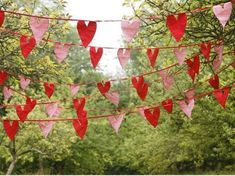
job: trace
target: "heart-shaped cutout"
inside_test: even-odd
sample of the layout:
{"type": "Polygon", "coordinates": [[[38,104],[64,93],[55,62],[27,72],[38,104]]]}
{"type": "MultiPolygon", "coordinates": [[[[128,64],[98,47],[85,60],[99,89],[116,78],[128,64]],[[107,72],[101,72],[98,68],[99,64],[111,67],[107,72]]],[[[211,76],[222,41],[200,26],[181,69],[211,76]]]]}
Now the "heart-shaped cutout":
{"type": "Polygon", "coordinates": [[[154,128],[155,127],[159,124],[158,123],[160,116],[160,109],[161,108],[157,107],[153,109],[153,112],[150,111],[150,109],[145,109],[144,112],[146,118],[154,128]]]}
{"type": "Polygon", "coordinates": [[[3,122],[3,126],[5,131],[7,135],[10,139],[12,141],[13,141],[18,131],[19,127],[19,123],[18,121],[14,121],[4,120],[3,122]]]}
{"type": "Polygon", "coordinates": [[[225,110],[226,103],[230,90],[230,88],[226,87],[222,89],[220,89],[214,90],[213,93],[216,99],[225,110]]]}
{"type": "Polygon", "coordinates": [[[181,47],[179,48],[174,48],[174,50],[173,51],[178,61],[179,65],[182,65],[184,61],[185,57],[186,59],[187,53],[187,48],[185,47],[181,47]]]}
{"type": "Polygon", "coordinates": [[[7,87],[4,87],[3,90],[4,100],[8,100],[12,95],[13,94],[11,89],[7,87]]]}
{"type": "Polygon", "coordinates": [[[129,49],[127,49],[119,48],[117,52],[117,55],[120,63],[123,69],[124,69],[127,64],[129,59],[130,59],[131,50],[129,49]]]}
{"type": "Polygon", "coordinates": [[[31,80],[26,78],[22,76],[19,76],[20,80],[20,85],[23,90],[25,90],[30,83],[31,80]]]}
{"type": "Polygon", "coordinates": [[[202,43],[200,44],[200,48],[201,52],[208,62],[210,58],[211,44],[210,42],[207,43],[202,43]]]}
{"type": "Polygon", "coordinates": [[[169,99],[162,101],[162,106],[168,113],[172,113],[173,107],[173,100],[172,99],[169,99]]]}
{"type": "Polygon", "coordinates": [[[50,83],[46,82],[44,84],[45,93],[48,97],[49,98],[53,95],[55,88],[55,87],[54,83],[50,83]]]}
{"type": "Polygon", "coordinates": [[[218,4],[220,5],[217,5],[213,6],[213,11],[215,15],[223,27],[225,27],[225,26],[229,19],[231,15],[233,7],[232,8],[232,3],[230,2],[226,2],[228,3],[224,3],[223,5],[218,4]]]}
{"type": "Polygon", "coordinates": [[[86,21],[81,20],[79,20],[77,24],[77,30],[83,45],[85,48],[89,45],[93,38],[96,32],[97,27],[97,23],[94,21],[89,21],[87,26],[85,22],[86,21]]]}
{"type": "Polygon", "coordinates": [[[77,118],[79,119],[74,119],[73,122],[73,126],[76,132],[82,141],[82,138],[83,140],[85,134],[87,130],[88,125],[88,121],[87,118],[77,118]]]}
{"type": "Polygon", "coordinates": [[[98,49],[95,47],[90,47],[90,56],[92,65],[94,69],[95,69],[99,62],[103,54],[103,48],[98,48],[98,49]]]}
{"type": "Polygon", "coordinates": [[[49,122],[39,122],[39,126],[41,130],[44,137],[47,138],[51,131],[55,122],[51,121],[47,121],[49,122]]]}
{"type": "Polygon", "coordinates": [[[80,88],[80,86],[75,84],[71,84],[73,85],[70,85],[70,91],[72,96],[75,96],[79,90],[80,88]]]}
{"type": "Polygon", "coordinates": [[[122,115],[110,116],[108,118],[108,122],[109,120],[110,124],[117,134],[118,134],[119,129],[124,118],[124,114],[120,114],[122,115]]]}
{"type": "Polygon", "coordinates": [[[61,110],[58,104],[59,103],[52,103],[48,104],[45,104],[45,108],[47,113],[49,117],[58,117],[60,113],[61,110]]]}
{"type": "Polygon", "coordinates": [[[135,20],[131,21],[123,20],[121,23],[121,28],[124,35],[125,39],[127,42],[131,42],[131,41],[137,33],[139,30],[140,26],[140,22],[139,20],[135,20]]]}
{"type": "Polygon", "coordinates": [[[150,49],[149,47],[147,50],[147,55],[149,59],[150,64],[154,69],[155,64],[159,51],[159,50],[160,49],[156,48],[152,51],[151,47],[150,49]]]}
{"type": "Polygon", "coordinates": [[[209,80],[209,84],[215,89],[219,89],[219,78],[217,74],[215,75],[211,78],[209,80]]]}
{"type": "Polygon", "coordinates": [[[16,107],[15,106],[16,112],[21,122],[24,122],[27,118],[27,117],[31,110],[29,106],[30,105],[23,105],[25,106],[18,105],[16,107]]]}
{"type": "Polygon", "coordinates": [[[194,82],[196,74],[199,74],[200,66],[200,59],[198,55],[196,55],[195,57],[194,55],[193,61],[189,59],[186,61],[186,62],[188,66],[188,73],[189,75],[192,79],[194,82]]]}
{"type": "Polygon", "coordinates": [[[85,104],[86,104],[86,100],[84,97],[79,99],[77,98],[78,99],[73,99],[73,102],[74,108],[76,111],[80,111],[84,110],[85,104]]]}
{"type": "Polygon", "coordinates": [[[137,89],[138,89],[143,86],[144,82],[144,78],[142,75],[138,77],[132,77],[132,84],[136,90],[137,89]]]}
{"type": "Polygon", "coordinates": [[[22,35],[20,38],[20,44],[21,52],[25,59],[27,59],[27,58],[31,52],[35,47],[36,45],[36,41],[34,37],[29,37],[22,35]]]}
{"type": "Polygon", "coordinates": [[[186,13],[181,13],[177,15],[177,19],[174,15],[171,15],[167,16],[167,18],[166,22],[167,26],[169,29],[171,33],[177,42],[179,42],[183,36],[185,32],[185,30],[187,23],[187,17],[186,13]]]}
{"type": "Polygon", "coordinates": [[[118,92],[114,92],[108,93],[108,92],[104,94],[107,99],[112,103],[117,106],[118,106],[120,98],[119,93],[118,92]]]}
{"type": "Polygon", "coordinates": [[[106,83],[99,82],[101,83],[97,83],[97,87],[101,93],[101,94],[105,94],[106,93],[110,90],[111,84],[111,82],[109,81],[104,82],[106,83]]]}
{"type": "Polygon", "coordinates": [[[60,43],[56,42],[58,43],[55,43],[54,52],[56,56],[57,61],[59,64],[67,57],[70,47],[70,45],[68,44],[64,44],[64,45],[60,43]]]}
{"type": "Polygon", "coordinates": [[[194,107],[194,99],[188,100],[188,102],[187,104],[185,100],[178,101],[180,102],[178,103],[181,110],[190,118],[192,114],[192,111],[194,107]]]}

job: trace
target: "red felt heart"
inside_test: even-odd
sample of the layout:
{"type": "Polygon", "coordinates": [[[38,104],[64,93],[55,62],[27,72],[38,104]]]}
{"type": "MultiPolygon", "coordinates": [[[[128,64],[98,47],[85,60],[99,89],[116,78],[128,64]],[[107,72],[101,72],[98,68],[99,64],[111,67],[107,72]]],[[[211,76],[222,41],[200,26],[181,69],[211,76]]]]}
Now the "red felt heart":
{"type": "Polygon", "coordinates": [[[227,99],[229,94],[230,88],[226,87],[222,89],[220,89],[214,90],[213,93],[218,102],[220,103],[223,108],[225,108],[226,102],[227,99]]]}
{"type": "Polygon", "coordinates": [[[194,81],[196,73],[197,74],[199,74],[200,64],[200,60],[198,55],[196,55],[193,59],[193,61],[189,59],[186,61],[186,62],[188,66],[188,73],[189,75],[192,79],[194,81]]]}
{"type": "Polygon", "coordinates": [[[31,97],[27,97],[26,102],[26,103],[29,107],[31,112],[33,110],[37,103],[37,101],[32,99],[29,98],[31,97]]]}
{"type": "Polygon", "coordinates": [[[87,111],[86,111],[82,109],[76,111],[78,119],[87,118],[87,111]]]}
{"type": "Polygon", "coordinates": [[[100,82],[101,83],[97,83],[97,86],[99,90],[101,93],[102,94],[108,93],[108,92],[110,89],[111,85],[110,81],[105,82],[104,84],[100,82]]]}
{"type": "Polygon", "coordinates": [[[30,106],[26,104],[26,105],[23,106],[19,105],[18,105],[15,107],[16,111],[17,114],[21,122],[24,122],[27,118],[27,117],[31,110],[30,106]]]}
{"type": "Polygon", "coordinates": [[[160,117],[160,109],[161,108],[158,107],[154,108],[154,109],[152,113],[149,109],[145,109],[144,112],[146,118],[154,128],[155,127],[158,125],[158,121],[160,117]]]}
{"type": "Polygon", "coordinates": [[[213,76],[215,77],[210,78],[209,81],[210,85],[215,89],[219,89],[219,78],[217,74],[215,75],[213,76]]]}
{"type": "Polygon", "coordinates": [[[93,68],[97,68],[96,67],[100,60],[102,56],[103,52],[103,48],[99,48],[97,49],[94,47],[90,47],[90,56],[93,68]]]}
{"type": "Polygon", "coordinates": [[[8,77],[8,73],[4,71],[0,71],[0,85],[3,85],[5,81],[6,81],[8,77]]]}
{"type": "Polygon", "coordinates": [[[134,87],[134,88],[138,89],[143,86],[144,82],[144,78],[142,75],[138,77],[133,77],[132,80],[132,84],[134,87]]]}
{"type": "Polygon", "coordinates": [[[78,20],[77,26],[77,30],[79,34],[81,40],[84,47],[87,47],[92,40],[96,32],[97,26],[96,22],[92,21],[89,21],[88,25],[85,24],[85,21],[81,21],[83,20],[79,21],[78,20]]]}
{"type": "Polygon", "coordinates": [[[78,99],[73,99],[73,102],[74,108],[77,112],[78,111],[84,110],[85,102],[86,104],[86,100],[84,97],[79,99],[77,98],[78,99]]]}
{"type": "Polygon", "coordinates": [[[0,9],[0,28],[4,22],[5,16],[5,15],[4,11],[1,11],[0,9]]]}
{"type": "Polygon", "coordinates": [[[73,122],[73,126],[76,132],[80,138],[82,140],[86,132],[88,124],[88,122],[87,118],[77,118],[79,119],[74,119],[73,122]]]}
{"type": "Polygon", "coordinates": [[[183,36],[185,32],[185,30],[187,23],[187,17],[186,13],[180,13],[179,15],[178,13],[178,18],[176,19],[177,18],[173,15],[171,15],[167,16],[167,26],[172,34],[178,43],[179,40],[180,42],[180,40],[183,36]]]}
{"type": "Polygon", "coordinates": [[[11,140],[14,140],[16,134],[17,134],[19,127],[19,122],[17,121],[12,121],[12,122],[8,120],[4,120],[3,122],[3,126],[6,133],[11,140]]]}
{"type": "Polygon", "coordinates": [[[50,98],[54,92],[55,87],[54,83],[51,83],[45,82],[44,85],[45,92],[48,97],[50,98]]]}
{"type": "Polygon", "coordinates": [[[137,89],[137,93],[141,100],[144,101],[147,95],[148,91],[148,84],[146,83],[144,83],[143,86],[137,89]]]}
{"type": "Polygon", "coordinates": [[[207,43],[202,43],[200,44],[201,52],[206,59],[208,61],[209,61],[211,48],[211,43],[209,42],[207,43]]]}
{"type": "Polygon", "coordinates": [[[154,67],[155,65],[155,64],[159,51],[158,47],[157,49],[156,47],[152,53],[152,49],[150,48],[147,49],[147,53],[151,66],[154,67]]]}
{"type": "Polygon", "coordinates": [[[20,44],[21,52],[25,59],[27,58],[30,53],[35,47],[36,45],[36,41],[34,37],[30,37],[30,38],[26,36],[23,36],[23,34],[20,38],[20,44]]]}
{"type": "Polygon", "coordinates": [[[173,100],[172,99],[168,99],[163,101],[162,100],[162,105],[165,110],[169,113],[172,113],[173,107],[173,100]]]}

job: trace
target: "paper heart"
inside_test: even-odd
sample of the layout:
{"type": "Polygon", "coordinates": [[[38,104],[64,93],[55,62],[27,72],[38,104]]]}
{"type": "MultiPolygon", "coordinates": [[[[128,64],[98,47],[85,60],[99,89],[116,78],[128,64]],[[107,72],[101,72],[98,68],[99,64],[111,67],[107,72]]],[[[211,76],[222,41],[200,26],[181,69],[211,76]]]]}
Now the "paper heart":
{"type": "Polygon", "coordinates": [[[5,15],[4,11],[1,11],[0,9],[0,27],[3,25],[5,17],[5,15]]]}
{"type": "Polygon", "coordinates": [[[123,69],[124,69],[127,64],[129,59],[130,59],[131,50],[129,49],[127,49],[119,48],[117,52],[117,55],[120,63],[123,69]]]}
{"type": "Polygon", "coordinates": [[[182,13],[178,14],[177,19],[176,18],[174,15],[171,15],[167,16],[167,26],[169,29],[171,33],[177,42],[179,42],[183,36],[185,32],[185,30],[187,23],[187,17],[186,13],[182,13]]]}
{"type": "Polygon", "coordinates": [[[218,57],[214,59],[213,62],[213,68],[214,72],[217,72],[219,69],[222,63],[222,60],[218,59],[220,58],[218,57]]]}
{"type": "Polygon", "coordinates": [[[37,101],[29,98],[30,97],[26,97],[26,105],[28,105],[29,110],[32,111],[36,105],[37,103],[37,101]]]}
{"type": "Polygon", "coordinates": [[[83,140],[85,134],[87,130],[88,122],[87,118],[77,118],[79,119],[74,119],[73,122],[73,126],[76,132],[82,141],[82,138],[83,140]]]}
{"type": "Polygon", "coordinates": [[[143,86],[144,82],[144,78],[142,75],[138,77],[132,77],[132,84],[134,87],[134,88],[138,89],[138,88],[143,86]]]}
{"type": "Polygon", "coordinates": [[[8,100],[12,95],[12,90],[10,88],[6,87],[4,87],[3,90],[4,100],[8,100]]]}
{"type": "Polygon", "coordinates": [[[214,90],[213,93],[216,99],[220,104],[223,108],[225,108],[227,99],[229,94],[230,88],[226,87],[222,89],[220,89],[214,90]]]}
{"type": "Polygon", "coordinates": [[[168,71],[162,70],[160,71],[159,72],[160,76],[162,77],[163,85],[166,90],[168,90],[172,87],[174,80],[173,76],[169,75],[169,69],[168,71]]]}
{"type": "Polygon", "coordinates": [[[26,78],[22,76],[19,76],[20,80],[20,85],[23,90],[25,90],[30,83],[31,80],[26,78]]]}
{"type": "Polygon", "coordinates": [[[175,55],[177,58],[179,65],[182,65],[186,56],[187,56],[187,48],[186,47],[183,47],[179,48],[174,48],[174,50],[173,50],[175,55]]]}
{"type": "Polygon", "coordinates": [[[8,120],[3,120],[3,126],[5,131],[7,135],[10,139],[10,140],[14,140],[15,137],[18,131],[19,127],[19,122],[17,121],[12,121],[12,122],[8,120]]]}
{"type": "Polygon", "coordinates": [[[97,83],[97,87],[101,93],[102,94],[103,94],[107,93],[110,89],[111,85],[110,81],[108,81],[104,83],[99,82],[101,83],[97,83]]]}
{"type": "Polygon", "coordinates": [[[142,118],[143,117],[145,120],[146,118],[144,112],[145,109],[149,109],[148,108],[147,106],[139,108],[138,107],[138,111],[142,118]]]}
{"type": "Polygon", "coordinates": [[[98,49],[95,47],[90,47],[90,56],[93,68],[97,68],[96,67],[100,60],[103,54],[103,48],[98,48],[98,49]]]}
{"type": "Polygon", "coordinates": [[[158,47],[157,49],[156,47],[153,52],[151,48],[148,48],[147,51],[147,55],[149,59],[150,64],[154,69],[155,64],[159,51],[158,47]]]}
{"type": "Polygon", "coordinates": [[[223,27],[225,27],[225,26],[231,15],[232,11],[232,3],[230,2],[226,2],[228,3],[224,3],[223,5],[218,4],[220,5],[217,5],[213,6],[213,11],[215,15],[223,27]]]}
{"type": "Polygon", "coordinates": [[[202,43],[200,44],[200,48],[201,52],[208,62],[210,58],[211,44],[210,42],[207,43],[202,43]]]}
{"type": "Polygon", "coordinates": [[[146,118],[154,128],[155,127],[159,124],[158,123],[160,116],[160,109],[161,108],[158,107],[154,108],[153,112],[152,113],[149,109],[145,109],[144,112],[146,118]]]}
{"type": "Polygon", "coordinates": [[[59,107],[58,103],[51,103],[49,104],[45,104],[45,108],[47,113],[49,116],[50,117],[58,117],[60,113],[61,109],[59,107]]]}
{"type": "Polygon", "coordinates": [[[186,61],[186,62],[188,66],[188,73],[189,75],[192,79],[194,81],[196,74],[199,74],[200,64],[200,59],[198,55],[196,55],[195,57],[194,55],[193,61],[189,59],[186,61]]]}
{"type": "Polygon", "coordinates": [[[163,108],[169,113],[172,113],[173,107],[173,100],[172,99],[169,99],[162,101],[162,103],[161,103],[163,108]]]}
{"type": "Polygon", "coordinates": [[[70,45],[68,44],[64,44],[64,45],[60,43],[56,42],[58,43],[55,43],[54,52],[56,56],[57,61],[59,64],[67,57],[70,47],[70,45]]]}
{"type": "Polygon", "coordinates": [[[27,118],[27,117],[31,110],[30,109],[29,105],[25,104],[27,105],[23,105],[25,106],[18,105],[15,107],[16,111],[17,114],[21,122],[24,122],[27,118]]]}
{"type": "Polygon", "coordinates": [[[209,84],[215,89],[219,89],[219,78],[217,74],[215,75],[213,75],[215,76],[209,79],[209,84]]]}
{"type": "Polygon", "coordinates": [[[47,121],[49,122],[39,122],[39,126],[42,131],[43,134],[45,138],[47,138],[52,129],[55,122],[51,121],[47,121]]]}
{"type": "Polygon", "coordinates": [[[44,82],[44,86],[45,92],[49,99],[51,97],[54,92],[55,87],[54,83],[52,83],[44,82]]]}
{"type": "Polygon", "coordinates": [[[148,93],[148,84],[146,83],[144,83],[143,86],[138,89],[137,88],[137,93],[141,100],[144,101],[148,93]]]}
{"type": "Polygon", "coordinates": [[[112,103],[117,106],[118,106],[120,97],[118,92],[112,92],[110,93],[106,93],[104,94],[107,99],[112,103]]]}
{"type": "Polygon", "coordinates": [[[193,99],[195,94],[195,90],[192,88],[190,89],[185,92],[185,95],[188,100],[193,99]]]}
{"type": "Polygon", "coordinates": [[[76,95],[80,88],[80,86],[75,84],[71,84],[73,85],[70,85],[70,91],[72,96],[76,95]]]}
{"type": "Polygon", "coordinates": [[[30,20],[29,25],[30,23],[30,27],[32,31],[37,44],[39,44],[43,37],[44,33],[46,33],[48,31],[49,25],[49,19],[44,19],[35,17],[31,17],[30,20]]]}
{"type": "Polygon", "coordinates": [[[220,60],[224,59],[223,58],[223,44],[219,45],[214,47],[214,51],[217,53],[219,61],[220,60]]]}
{"type": "Polygon", "coordinates": [[[124,117],[124,114],[120,114],[122,115],[110,116],[108,118],[108,122],[109,120],[110,124],[117,134],[118,134],[118,132],[124,117]]]}
{"type": "Polygon", "coordinates": [[[185,100],[178,101],[180,102],[178,103],[180,107],[180,108],[190,119],[192,112],[192,111],[194,107],[194,99],[190,99],[192,100],[188,100],[188,105],[185,101],[185,100]]]}
{"type": "Polygon", "coordinates": [[[20,38],[20,44],[21,52],[25,59],[26,59],[31,52],[35,47],[36,45],[36,41],[34,37],[27,37],[22,35],[20,38]]]}
{"type": "Polygon", "coordinates": [[[140,25],[140,21],[138,20],[129,21],[123,20],[121,23],[121,28],[124,35],[126,41],[129,42],[132,40],[139,30],[140,25]]]}
{"type": "Polygon", "coordinates": [[[5,81],[6,81],[8,77],[8,73],[4,71],[0,71],[0,85],[3,85],[5,81]]]}
{"type": "Polygon", "coordinates": [[[79,99],[77,98],[78,99],[73,99],[73,102],[74,108],[77,112],[78,111],[84,110],[85,104],[86,104],[86,100],[84,97],[79,99]]]}
{"type": "Polygon", "coordinates": [[[81,20],[79,20],[77,24],[77,30],[83,45],[85,48],[89,45],[93,38],[96,32],[97,27],[97,23],[94,21],[89,21],[87,26],[85,22],[86,21],[81,20]]]}

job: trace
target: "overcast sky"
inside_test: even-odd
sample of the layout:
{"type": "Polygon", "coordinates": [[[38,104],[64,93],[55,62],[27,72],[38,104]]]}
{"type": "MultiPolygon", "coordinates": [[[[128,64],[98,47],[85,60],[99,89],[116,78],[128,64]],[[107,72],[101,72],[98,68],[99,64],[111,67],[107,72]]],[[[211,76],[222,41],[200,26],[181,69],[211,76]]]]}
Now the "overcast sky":
{"type": "MultiPolygon", "coordinates": [[[[74,18],[92,20],[105,20],[122,19],[124,14],[132,14],[127,8],[122,7],[123,0],[67,0],[68,3],[66,9],[69,14],[74,18]]],[[[98,46],[120,47],[123,46],[121,38],[121,34],[122,34],[120,22],[105,22],[103,23],[99,23],[97,29],[96,34],[91,44],[91,45],[98,46]]],[[[104,50],[104,54],[99,64],[103,68],[104,72],[114,75],[118,71],[122,69],[116,57],[116,50],[104,50]]],[[[77,23],[75,21],[74,25],[77,23]]]]}

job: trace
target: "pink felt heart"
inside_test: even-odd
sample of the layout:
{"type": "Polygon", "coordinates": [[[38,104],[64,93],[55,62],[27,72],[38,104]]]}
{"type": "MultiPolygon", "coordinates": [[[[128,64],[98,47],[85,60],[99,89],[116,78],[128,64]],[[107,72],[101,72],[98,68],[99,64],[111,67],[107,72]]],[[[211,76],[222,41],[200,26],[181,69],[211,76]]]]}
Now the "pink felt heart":
{"type": "Polygon", "coordinates": [[[159,74],[162,78],[164,88],[167,90],[171,89],[171,88],[173,84],[174,80],[173,75],[172,77],[169,73],[169,69],[168,71],[162,70],[158,72],[160,73],[159,74]]]}
{"type": "Polygon", "coordinates": [[[35,39],[37,44],[39,44],[43,37],[44,33],[48,31],[49,25],[49,19],[43,19],[35,17],[31,17],[30,20],[30,22],[29,23],[35,39]]]}
{"type": "Polygon", "coordinates": [[[214,47],[214,51],[216,52],[219,59],[220,60],[224,59],[223,58],[223,44],[219,45],[218,45],[214,47]]]}
{"type": "Polygon", "coordinates": [[[121,23],[121,28],[122,30],[126,41],[129,42],[132,40],[139,30],[140,25],[140,21],[138,20],[129,21],[123,20],[121,23]]]}
{"type": "Polygon", "coordinates": [[[131,50],[129,49],[127,49],[119,48],[117,52],[117,55],[120,63],[123,69],[124,69],[127,64],[129,59],[130,59],[131,50]]]}
{"type": "Polygon", "coordinates": [[[213,11],[215,15],[220,22],[223,27],[225,27],[225,26],[231,15],[232,11],[232,3],[230,2],[226,2],[228,3],[224,3],[223,5],[218,4],[220,5],[217,5],[213,6],[213,11]]]}
{"type": "Polygon", "coordinates": [[[75,84],[71,84],[73,85],[70,85],[70,91],[72,96],[75,96],[79,90],[80,88],[80,86],[75,84]]]}
{"type": "Polygon", "coordinates": [[[43,134],[45,138],[47,138],[52,129],[55,122],[51,121],[47,121],[49,122],[39,122],[39,126],[42,131],[43,134]]]}
{"type": "Polygon", "coordinates": [[[22,35],[20,38],[20,44],[21,52],[25,59],[27,59],[27,58],[31,52],[35,47],[36,45],[36,41],[34,37],[30,37],[24,36],[22,35]]]}
{"type": "Polygon", "coordinates": [[[187,104],[185,100],[178,101],[180,102],[178,103],[180,107],[180,108],[190,119],[192,112],[192,111],[194,107],[194,99],[188,100],[188,102],[187,104]]]}
{"type": "Polygon", "coordinates": [[[57,61],[59,64],[67,57],[70,47],[70,45],[68,44],[64,44],[64,45],[60,43],[56,42],[58,43],[55,43],[54,52],[56,56],[57,61]]]}
{"type": "Polygon", "coordinates": [[[148,108],[147,106],[139,108],[138,107],[138,111],[142,118],[146,119],[144,111],[145,109],[149,109],[148,108]]]}
{"type": "Polygon", "coordinates": [[[214,59],[213,64],[213,68],[214,72],[217,72],[219,69],[222,63],[222,60],[218,59],[220,58],[218,57],[214,59]]]}
{"type": "Polygon", "coordinates": [[[50,118],[51,117],[58,117],[60,113],[61,109],[58,104],[59,103],[49,103],[51,104],[46,104],[45,107],[46,111],[50,118]]]}
{"type": "Polygon", "coordinates": [[[188,100],[193,99],[195,94],[195,90],[193,88],[188,90],[185,92],[185,95],[188,100]]]}
{"type": "Polygon", "coordinates": [[[120,97],[118,92],[112,92],[110,93],[108,92],[104,94],[107,99],[112,103],[117,106],[118,106],[120,97]]]}
{"type": "Polygon", "coordinates": [[[187,48],[186,47],[182,47],[180,48],[174,48],[174,50],[173,50],[175,55],[177,58],[179,65],[182,65],[187,54],[187,48]]]}
{"type": "Polygon", "coordinates": [[[4,100],[8,100],[12,95],[13,94],[11,89],[7,87],[4,87],[3,90],[4,100]]]}
{"type": "Polygon", "coordinates": [[[3,126],[6,133],[11,140],[15,140],[14,139],[19,129],[19,123],[20,122],[16,121],[3,120],[3,126]]]}
{"type": "Polygon", "coordinates": [[[19,76],[20,80],[20,85],[23,90],[25,90],[30,83],[31,80],[26,78],[22,76],[19,76]]]}
{"type": "Polygon", "coordinates": [[[110,124],[118,135],[118,132],[124,117],[124,114],[120,114],[122,115],[110,116],[108,118],[108,122],[109,120],[110,124]]]}

